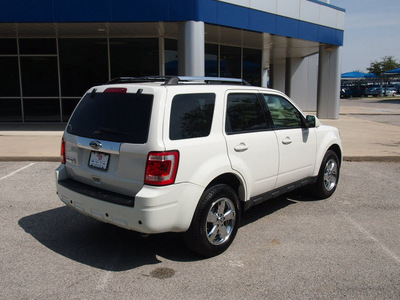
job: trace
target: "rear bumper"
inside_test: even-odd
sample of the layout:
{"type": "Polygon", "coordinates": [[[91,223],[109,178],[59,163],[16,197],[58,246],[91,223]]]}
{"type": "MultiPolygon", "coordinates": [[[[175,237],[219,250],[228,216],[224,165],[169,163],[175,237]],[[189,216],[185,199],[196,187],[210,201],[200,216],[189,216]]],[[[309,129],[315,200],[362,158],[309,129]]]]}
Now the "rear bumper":
{"type": "Polygon", "coordinates": [[[104,222],[113,224],[120,227],[144,233],[183,232],[189,228],[195,209],[203,191],[202,187],[189,183],[185,183],[175,184],[163,187],[144,186],[135,197],[134,202],[134,207],[131,207],[105,201],[77,192],[59,183],[68,179],[67,173],[64,165],[61,165],[55,172],[57,193],[62,202],[81,213],[89,216],[104,222]]]}

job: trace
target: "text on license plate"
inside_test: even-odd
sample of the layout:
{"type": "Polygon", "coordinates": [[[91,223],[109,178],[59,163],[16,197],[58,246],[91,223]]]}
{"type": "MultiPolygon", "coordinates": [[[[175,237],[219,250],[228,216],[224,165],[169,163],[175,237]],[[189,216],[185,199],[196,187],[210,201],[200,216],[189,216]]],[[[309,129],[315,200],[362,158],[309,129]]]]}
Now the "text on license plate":
{"type": "Polygon", "coordinates": [[[92,151],[90,155],[89,164],[89,166],[95,168],[103,170],[107,170],[108,166],[109,158],[109,154],[107,154],[100,152],[92,151]]]}

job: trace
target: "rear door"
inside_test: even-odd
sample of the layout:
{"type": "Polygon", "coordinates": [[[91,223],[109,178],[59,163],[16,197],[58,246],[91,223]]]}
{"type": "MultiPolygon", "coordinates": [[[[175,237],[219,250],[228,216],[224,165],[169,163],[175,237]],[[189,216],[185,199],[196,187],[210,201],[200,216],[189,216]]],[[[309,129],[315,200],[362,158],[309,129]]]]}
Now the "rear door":
{"type": "Polygon", "coordinates": [[[68,175],[73,180],[103,189],[127,195],[133,196],[140,190],[143,185],[148,148],[148,142],[154,99],[154,95],[145,93],[126,93],[126,89],[110,89],[103,92],[95,92],[86,94],[79,103],[68,124],[64,135],[66,152],[66,164],[68,175]]]}
{"type": "Polygon", "coordinates": [[[279,161],[277,140],[274,132],[269,125],[265,116],[265,112],[257,92],[237,92],[231,91],[226,96],[226,105],[225,136],[228,153],[232,168],[242,174],[246,180],[246,184],[249,190],[249,197],[259,195],[271,190],[275,187],[278,171],[279,161]]]}

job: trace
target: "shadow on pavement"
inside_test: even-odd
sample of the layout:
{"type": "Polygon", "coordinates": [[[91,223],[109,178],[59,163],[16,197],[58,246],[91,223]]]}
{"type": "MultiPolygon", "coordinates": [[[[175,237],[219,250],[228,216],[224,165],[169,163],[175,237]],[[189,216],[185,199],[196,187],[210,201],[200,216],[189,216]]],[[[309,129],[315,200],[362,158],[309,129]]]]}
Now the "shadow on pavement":
{"type": "MultiPolygon", "coordinates": [[[[70,259],[95,268],[116,272],[130,270],[145,265],[157,264],[161,262],[157,257],[158,256],[171,260],[184,262],[189,261],[196,261],[204,259],[187,249],[180,233],[170,233],[151,235],[145,239],[139,233],[104,223],[83,215],[65,206],[24,217],[18,221],[21,228],[46,247],[59,254],[70,259]]],[[[246,226],[295,202],[291,201],[286,198],[282,197],[268,201],[249,210],[243,215],[241,227],[246,226]]]]}
{"type": "Polygon", "coordinates": [[[25,231],[42,244],[53,251],[72,260],[97,268],[109,271],[125,271],[145,265],[150,265],[160,263],[157,255],[176,261],[193,261],[201,259],[186,248],[180,235],[172,233],[155,235],[144,238],[137,233],[95,220],[80,214],[67,207],[61,207],[22,218],[18,223],[25,231]]]}

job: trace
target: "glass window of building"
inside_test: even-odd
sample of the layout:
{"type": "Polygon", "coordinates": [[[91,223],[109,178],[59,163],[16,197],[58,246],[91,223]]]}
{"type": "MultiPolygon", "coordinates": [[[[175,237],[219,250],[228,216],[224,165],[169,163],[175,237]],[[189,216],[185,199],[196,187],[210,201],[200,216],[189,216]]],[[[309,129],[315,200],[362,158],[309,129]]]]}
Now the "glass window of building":
{"type": "Polygon", "coordinates": [[[205,47],[205,76],[218,77],[218,45],[212,44],[206,44],[205,47]]]}
{"type": "Polygon", "coordinates": [[[241,78],[241,48],[237,47],[227,46],[221,46],[220,49],[220,76],[222,77],[241,78]]]}
{"type": "Polygon", "coordinates": [[[5,54],[3,55],[12,54],[17,54],[17,43],[16,39],[0,39],[0,55],[5,54]]]}
{"type": "Polygon", "coordinates": [[[15,55],[15,57],[0,57],[0,97],[20,96],[19,70],[18,67],[18,59],[15,55]]]}
{"type": "Polygon", "coordinates": [[[178,41],[176,40],[169,39],[165,39],[165,75],[178,75],[178,41]]]}
{"type": "Polygon", "coordinates": [[[88,39],[84,38],[80,39],[71,39],[63,38],[59,40],[59,47],[61,82],[61,90],[63,96],[71,96],[80,97],[92,86],[102,84],[108,81],[108,58],[107,39],[88,39]]]}
{"type": "Polygon", "coordinates": [[[129,76],[133,76],[137,77],[141,76],[156,75],[159,73],[159,47],[157,38],[135,38],[129,39],[110,39],[110,54],[111,74],[111,78],[129,76]]]}
{"type": "Polygon", "coordinates": [[[57,97],[59,96],[58,80],[57,57],[31,56],[26,57],[22,56],[21,59],[22,86],[23,96],[26,97],[46,97],[50,96],[57,97]]]}
{"type": "Polygon", "coordinates": [[[36,39],[31,38],[29,39],[19,39],[19,44],[20,54],[41,54],[39,55],[48,54],[57,54],[56,41],[55,39],[47,38],[34,38],[36,39]]]}
{"type": "Polygon", "coordinates": [[[243,51],[243,78],[247,81],[252,85],[257,86],[261,86],[261,64],[262,54],[261,50],[244,48],[243,51]]]}
{"type": "Polygon", "coordinates": [[[21,100],[19,99],[8,99],[0,98],[0,122],[22,122],[22,115],[21,100]]]}
{"type": "Polygon", "coordinates": [[[24,109],[24,118],[25,122],[60,122],[60,106],[58,98],[50,99],[33,99],[27,98],[29,99],[24,99],[23,103],[24,109]]]}

